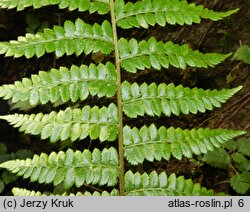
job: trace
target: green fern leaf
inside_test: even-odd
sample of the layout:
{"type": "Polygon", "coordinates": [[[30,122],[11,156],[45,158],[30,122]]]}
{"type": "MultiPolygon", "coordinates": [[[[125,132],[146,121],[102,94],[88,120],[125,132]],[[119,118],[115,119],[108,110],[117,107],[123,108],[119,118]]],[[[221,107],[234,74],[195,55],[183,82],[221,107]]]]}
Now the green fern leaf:
{"type": "Polygon", "coordinates": [[[133,165],[143,163],[144,160],[152,161],[155,159],[159,161],[163,158],[169,160],[171,155],[180,160],[184,156],[192,159],[193,154],[199,155],[200,154],[204,154],[209,151],[213,151],[215,146],[217,148],[227,141],[245,133],[244,131],[235,131],[219,129],[215,129],[211,130],[207,128],[206,129],[200,128],[198,130],[194,129],[190,130],[183,130],[179,128],[175,129],[172,127],[167,129],[164,127],[160,127],[158,130],[155,125],[153,124],[148,127],[144,126],[140,129],[134,127],[132,130],[129,126],[125,126],[123,130],[125,150],[125,156],[129,163],[133,165]]]}
{"type": "Polygon", "coordinates": [[[174,173],[169,176],[164,172],[163,172],[158,175],[155,170],[149,174],[144,173],[144,174],[137,173],[133,174],[130,170],[125,175],[125,190],[127,196],[209,196],[214,195],[213,190],[207,190],[206,188],[202,187],[197,183],[193,185],[192,180],[186,180],[183,176],[177,177],[174,173]]]}
{"type": "Polygon", "coordinates": [[[63,183],[66,190],[75,185],[79,187],[85,184],[95,184],[113,186],[117,184],[117,179],[119,174],[118,165],[119,164],[117,152],[115,148],[111,147],[110,149],[103,149],[102,152],[96,148],[92,153],[88,150],[84,150],[83,152],[78,151],[74,152],[69,148],[66,153],[61,151],[58,153],[53,152],[49,155],[42,153],[40,156],[36,155],[31,159],[29,158],[25,160],[13,160],[5,162],[0,164],[0,168],[4,168],[9,170],[10,172],[15,173],[19,176],[23,176],[23,178],[30,178],[31,182],[37,181],[40,183],[52,183],[56,185],[63,183]]]}
{"type": "MultiPolygon", "coordinates": [[[[193,154],[199,155],[211,151],[226,141],[245,132],[241,131],[198,129],[186,130],[161,127],[157,129],[154,125],[144,126],[140,129],[122,125],[126,122],[125,115],[131,118],[148,115],[152,116],[190,114],[194,114],[219,107],[242,87],[230,89],[216,90],[191,89],[187,87],[153,83],[149,85],[145,83],[139,85],[135,83],[131,84],[125,81],[121,69],[135,74],[138,70],[152,69],[159,70],[173,66],[179,69],[184,69],[188,66],[202,68],[214,67],[232,54],[203,53],[191,49],[187,44],[181,45],[168,42],[157,41],[154,37],[140,42],[133,38],[128,40],[119,36],[115,26],[125,29],[136,27],[148,28],[155,25],[165,26],[166,24],[179,25],[199,23],[202,18],[216,21],[235,13],[238,9],[225,12],[217,12],[184,0],[140,0],[134,3],[121,0],[0,0],[0,8],[23,10],[28,7],[41,8],[45,6],[56,5],[61,9],[95,12],[102,14],[110,13],[110,23],[105,16],[102,24],[90,25],[78,18],[74,23],[66,19],[63,26],[55,26],[51,29],[44,29],[43,33],[27,34],[9,42],[0,42],[0,54],[7,56],[31,58],[35,56],[39,58],[48,53],[54,52],[57,57],[95,53],[100,53],[102,58],[112,53],[111,57],[115,60],[115,65],[111,63],[76,67],[53,69],[49,72],[40,71],[38,75],[32,75],[31,79],[25,78],[10,85],[0,86],[0,97],[12,100],[16,107],[29,108],[50,102],[55,106],[68,102],[84,101],[89,95],[100,97],[115,97],[110,105],[101,107],[88,105],[82,108],[67,108],[58,112],[54,111],[48,114],[17,114],[0,116],[22,132],[38,135],[43,139],[50,139],[51,142],[64,141],[68,144],[76,140],[91,139],[98,139],[102,142],[118,140],[114,147],[94,150],[74,151],[70,149],[56,153],[36,155],[32,158],[6,161],[0,164],[0,168],[4,168],[17,175],[34,182],[41,184],[52,184],[58,187],[53,191],[57,194],[67,191],[61,195],[85,195],[89,196],[118,195],[214,195],[213,190],[208,190],[199,184],[194,184],[191,179],[185,180],[183,176],[178,177],[174,174],[158,173],[154,171],[149,174],[134,173],[130,170],[125,174],[127,164],[122,162],[125,156],[129,164],[135,165],[141,163],[145,160],[151,161],[164,159],[168,160],[172,156],[180,160],[183,156],[191,158],[193,154]],[[68,191],[72,186],[88,188],[88,184],[116,187],[119,179],[119,191],[115,189],[110,192],[88,192],[72,194],[68,191]]],[[[15,188],[12,193],[19,195],[52,195],[52,193],[31,191],[15,188]]],[[[242,185],[246,186],[246,176],[240,176],[239,179],[231,178],[233,188],[242,190],[242,185]]],[[[234,155],[234,162],[239,162],[239,155],[234,155]]]]}
{"type": "Polygon", "coordinates": [[[51,194],[46,192],[43,193],[39,191],[35,191],[33,190],[31,191],[26,189],[14,187],[12,190],[13,195],[16,196],[48,196],[51,194]]]}
{"type": "Polygon", "coordinates": [[[19,11],[23,10],[28,7],[34,7],[35,9],[51,5],[58,5],[60,9],[68,8],[71,11],[77,9],[80,11],[85,11],[89,9],[90,13],[96,12],[100,14],[105,14],[109,12],[109,1],[107,0],[73,0],[75,1],[69,0],[0,0],[0,7],[10,9],[15,8],[19,11]]]}
{"type": "Polygon", "coordinates": [[[97,66],[91,63],[90,66],[83,65],[79,67],[73,65],[70,70],[61,66],[59,70],[53,69],[49,72],[40,71],[38,75],[32,75],[31,79],[24,78],[21,82],[17,80],[14,84],[8,85],[4,85],[0,87],[0,97],[4,97],[4,99],[11,99],[13,103],[27,101],[32,106],[39,104],[45,104],[49,101],[53,103],[60,102],[64,103],[70,101],[75,102],[80,99],[81,101],[87,98],[89,94],[93,95],[97,95],[99,97],[104,97],[102,96],[110,97],[114,96],[116,91],[116,73],[114,65],[109,62],[106,65],[100,64],[97,66]]]}
{"type": "Polygon", "coordinates": [[[202,18],[209,19],[213,21],[216,21],[228,16],[238,11],[238,9],[232,10],[225,12],[218,12],[205,8],[201,5],[197,6],[193,3],[189,4],[186,0],[146,0],[138,1],[135,3],[128,2],[125,5],[124,0],[117,0],[115,3],[116,14],[118,26],[126,29],[135,27],[139,27],[148,28],[157,24],[164,27],[167,23],[173,25],[177,24],[182,25],[186,24],[190,25],[193,23],[200,23],[202,18]]]}
{"type": "Polygon", "coordinates": [[[166,43],[159,41],[152,37],[147,41],[144,40],[139,43],[134,39],[128,41],[123,38],[120,39],[118,44],[121,61],[121,65],[126,71],[130,72],[135,73],[139,70],[143,70],[146,68],[153,68],[159,71],[162,67],[167,68],[171,65],[177,68],[186,69],[187,66],[208,68],[208,66],[213,67],[223,61],[232,54],[228,54],[208,53],[204,54],[198,51],[199,50],[193,51],[187,44],[181,45],[175,44],[170,41],[166,43]]]}
{"type": "Polygon", "coordinates": [[[195,114],[199,111],[200,112],[204,112],[207,110],[211,110],[215,107],[221,107],[221,103],[223,103],[232,96],[243,87],[241,86],[231,89],[222,89],[221,91],[215,90],[206,90],[195,88],[191,89],[187,87],[183,87],[182,85],[175,87],[172,83],[168,85],[162,83],[158,86],[154,83],[148,85],[144,82],[141,86],[136,83],[130,84],[126,81],[122,83],[122,88],[123,110],[128,117],[135,118],[138,116],[143,116],[146,114],[150,116],[160,116],[162,113],[167,116],[170,116],[171,114],[178,115],[182,113],[185,114],[189,114],[190,113],[195,114]]]}
{"type": "Polygon", "coordinates": [[[116,189],[114,189],[110,192],[105,191],[101,192],[102,193],[96,191],[92,193],[91,193],[87,191],[83,193],[81,192],[77,192],[76,194],[70,193],[69,194],[67,193],[66,192],[60,195],[56,195],[49,192],[45,192],[43,193],[39,191],[35,191],[33,190],[31,191],[26,189],[14,187],[12,190],[13,195],[16,196],[119,196],[119,191],[116,189]]]}
{"type": "Polygon", "coordinates": [[[109,54],[113,49],[113,44],[112,39],[113,39],[111,26],[109,22],[105,20],[101,25],[95,24],[92,26],[83,22],[81,19],[77,19],[74,25],[71,21],[67,21],[64,23],[64,27],[56,26],[52,29],[45,29],[43,33],[32,34],[28,33],[25,37],[20,36],[17,41],[3,42],[0,43],[0,54],[5,54],[5,56],[13,56],[16,58],[23,56],[27,58],[32,58],[35,54],[38,58],[42,56],[46,53],[55,52],[56,56],[59,57],[63,56],[64,54],[71,55],[75,53],[78,57],[83,51],[86,54],[99,51],[105,54],[109,54]]]}
{"type": "Polygon", "coordinates": [[[60,140],[62,141],[68,139],[72,141],[79,139],[83,139],[90,135],[90,139],[95,139],[99,138],[101,142],[106,140],[113,141],[117,138],[118,130],[117,109],[116,105],[112,103],[108,107],[104,107],[100,108],[96,106],[92,108],[88,106],[86,106],[81,109],[74,109],[68,108],[64,110],[59,111],[58,113],[54,111],[49,114],[45,114],[45,115],[41,113],[28,115],[26,114],[14,114],[10,115],[2,116],[0,118],[6,120],[15,127],[18,127],[20,131],[34,135],[41,135],[41,139],[45,139],[50,138],[51,143],[60,140]]]}

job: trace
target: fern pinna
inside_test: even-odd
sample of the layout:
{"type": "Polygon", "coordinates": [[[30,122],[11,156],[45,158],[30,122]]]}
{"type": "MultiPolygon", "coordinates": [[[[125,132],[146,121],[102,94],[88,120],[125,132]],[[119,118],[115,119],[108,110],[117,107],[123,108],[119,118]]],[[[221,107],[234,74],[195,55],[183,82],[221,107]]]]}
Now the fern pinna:
{"type": "MultiPolygon", "coordinates": [[[[195,114],[219,107],[238,91],[241,87],[219,90],[207,90],[185,87],[179,85],[160,83],[132,83],[121,79],[124,72],[135,73],[145,69],[158,70],[166,69],[171,66],[181,69],[188,67],[199,67],[206,68],[215,66],[227,58],[231,54],[205,53],[194,50],[186,44],[182,45],[167,42],[159,41],[152,37],[147,40],[138,41],[133,37],[126,38],[118,37],[118,28],[125,30],[132,28],[148,28],[155,25],[163,27],[167,24],[178,25],[200,23],[201,19],[216,21],[235,13],[238,9],[225,12],[218,12],[190,3],[185,0],[142,0],[134,3],[121,0],[18,0],[0,0],[0,4],[2,8],[22,10],[28,7],[39,8],[50,5],[58,5],[59,9],[63,9],[94,12],[100,15],[110,14],[110,20],[104,20],[102,24],[89,24],[79,18],[75,22],[65,21],[63,26],[55,26],[51,29],[44,29],[43,33],[27,34],[14,41],[0,42],[0,53],[7,56],[31,58],[35,56],[39,58],[45,54],[53,52],[58,58],[64,55],[87,55],[98,52],[111,58],[106,64],[94,64],[77,66],[72,64],[70,68],[62,67],[45,72],[41,71],[36,75],[0,87],[0,95],[3,99],[10,100],[22,109],[24,105],[31,107],[51,102],[55,105],[85,100],[89,96],[93,96],[110,98],[110,104],[102,107],[86,105],[82,108],[76,108],[68,107],[64,110],[52,111],[48,114],[11,114],[0,117],[22,131],[54,142],[67,140],[71,141],[87,139],[98,139],[102,142],[113,142],[109,148],[79,151],[72,150],[53,152],[48,155],[44,153],[25,160],[15,160],[2,163],[0,167],[5,168],[18,175],[39,183],[62,184],[67,192],[63,195],[74,195],[70,191],[71,186],[80,187],[92,184],[106,187],[107,191],[101,192],[79,192],[75,195],[213,195],[214,191],[201,187],[199,183],[194,184],[191,179],[186,180],[183,176],[177,177],[175,172],[168,176],[165,172],[136,173],[125,169],[126,163],[132,165],[142,164],[145,160],[150,161],[169,160],[171,156],[180,159],[213,151],[227,141],[245,132],[225,129],[188,129],[157,127],[154,123],[139,128],[128,126],[124,118],[138,119],[142,116],[177,116],[181,114],[195,114]]],[[[51,193],[14,188],[13,195],[50,195],[51,193]]]]}

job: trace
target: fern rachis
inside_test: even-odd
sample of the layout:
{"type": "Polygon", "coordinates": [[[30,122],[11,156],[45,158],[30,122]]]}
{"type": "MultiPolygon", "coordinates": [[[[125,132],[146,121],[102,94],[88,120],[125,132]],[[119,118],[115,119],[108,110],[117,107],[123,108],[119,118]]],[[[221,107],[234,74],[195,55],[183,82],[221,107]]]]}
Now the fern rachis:
{"type": "MultiPolygon", "coordinates": [[[[29,34],[18,37],[17,41],[0,42],[0,53],[18,58],[23,56],[30,58],[35,56],[39,58],[47,53],[54,52],[56,56],[88,54],[99,52],[105,55],[114,53],[114,60],[106,63],[66,67],[50,70],[49,72],[41,71],[36,75],[32,75],[30,79],[25,78],[10,85],[4,85],[0,87],[0,97],[10,100],[22,109],[24,104],[32,107],[50,102],[54,104],[66,104],[70,102],[84,101],[89,96],[94,96],[107,98],[112,97],[109,105],[100,107],[86,105],[82,108],[67,108],[58,112],[52,111],[48,114],[41,113],[35,114],[8,114],[0,117],[26,133],[36,135],[54,142],[67,140],[72,141],[89,139],[100,140],[100,142],[118,142],[117,149],[113,147],[101,149],[96,148],[92,151],[86,150],[82,152],[69,149],[65,152],[61,151],[48,154],[35,155],[32,159],[9,161],[1,164],[0,168],[5,168],[18,175],[40,183],[52,183],[56,186],[62,183],[68,192],[72,186],[80,187],[90,184],[115,188],[111,192],[93,193],[93,195],[213,195],[214,192],[184,179],[183,175],[177,178],[174,173],[168,176],[165,172],[137,173],[125,169],[125,164],[135,165],[142,164],[145,160],[152,161],[169,160],[171,156],[180,159],[184,157],[192,158],[194,154],[200,155],[219,147],[228,140],[243,134],[245,131],[236,131],[224,129],[193,129],[167,128],[163,126],[157,128],[154,124],[133,128],[124,123],[125,117],[133,119],[143,116],[167,116],[185,114],[194,114],[218,107],[241,89],[241,86],[231,89],[215,90],[191,89],[182,85],[147,83],[132,83],[122,79],[124,71],[135,73],[145,69],[160,70],[173,66],[180,69],[185,69],[189,66],[206,68],[215,66],[227,58],[230,54],[204,53],[191,49],[187,44],[181,45],[168,42],[157,41],[154,37],[139,42],[134,38],[119,38],[118,28],[127,29],[135,27],[140,28],[148,28],[157,24],[163,27],[167,24],[186,24],[199,23],[204,18],[217,21],[238,11],[216,12],[194,4],[190,4],[184,0],[144,0],[133,3],[129,2],[125,4],[124,0],[67,1],[57,0],[35,1],[19,0],[15,1],[7,0],[0,0],[0,7],[5,8],[16,8],[20,10],[31,6],[38,8],[49,5],[58,5],[60,9],[66,8],[73,10],[96,12],[100,14],[106,14],[110,13],[111,21],[105,20],[100,24],[91,25],[78,18],[74,23],[68,20],[61,26],[55,26],[51,29],[45,29],[43,33],[29,34]]],[[[40,195],[44,193],[13,188],[13,194],[40,195]]],[[[81,192],[76,195],[92,195],[88,192],[81,192]]]]}

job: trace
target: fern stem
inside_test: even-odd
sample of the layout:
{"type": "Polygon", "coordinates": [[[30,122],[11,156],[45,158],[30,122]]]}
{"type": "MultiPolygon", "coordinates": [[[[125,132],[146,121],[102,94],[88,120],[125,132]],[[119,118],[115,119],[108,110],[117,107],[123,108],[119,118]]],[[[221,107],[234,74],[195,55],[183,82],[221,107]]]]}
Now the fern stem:
{"type": "Polygon", "coordinates": [[[119,162],[120,173],[119,174],[119,188],[120,196],[125,196],[125,192],[124,187],[125,183],[124,178],[124,174],[125,170],[124,169],[124,156],[123,135],[123,114],[122,103],[121,82],[121,63],[118,48],[118,39],[116,25],[115,9],[114,4],[114,0],[110,0],[110,9],[111,19],[113,34],[113,38],[115,53],[115,61],[117,76],[117,99],[118,115],[119,127],[118,142],[119,162]]]}

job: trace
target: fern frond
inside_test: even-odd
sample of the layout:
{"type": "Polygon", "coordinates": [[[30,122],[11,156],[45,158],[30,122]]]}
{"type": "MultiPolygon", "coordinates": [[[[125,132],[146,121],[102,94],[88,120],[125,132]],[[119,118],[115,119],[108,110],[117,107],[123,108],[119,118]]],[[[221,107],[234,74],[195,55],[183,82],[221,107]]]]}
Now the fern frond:
{"type": "Polygon", "coordinates": [[[77,9],[80,11],[85,11],[89,9],[90,13],[96,12],[100,14],[105,14],[109,12],[109,1],[107,0],[56,0],[0,0],[0,7],[10,9],[15,8],[19,11],[23,10],[28,7],[34,7],[35,9],[51,5],[58,5],[60,9],[68,8],[71,11],[77,9]]]}
{"type": "Polygon", "coordinates": [[[125,29],[136,27],[148,28],[157,24],[164,27],[167,23],[173,25],[177,24],[182,25],[186,24],[190,25],[193,23],[200,23],[202,18],[209,19],[213,21],[216,21],[228,16],[238,11],[238,9],[232,10],[225,12],[218,12],[205,8],[201,5],[198,6],[193,3],[189,3],[185,0],[142,0],[135,3],[129,2],[125,4],[123,0],[117,0],[115,5],[116,7],[116,14],[118,26],[125,29]]]}
{"type": "Polygon", "coordinates": [[[105,21],[100,25],[96,24],[96,23],[92,26],[84,22],[78,18],[75,23],[68,21],[64,22],[64,27],[54,26],[53,29],[44,29],[43,33],[32,34],[28,33],[25,37],[19,36],[17,41],[13,40],[9,42],[0,42],[0,54],[5,54],[5,56],[13,56],[16,58],[23,56],[30,58],[34,56],[41,57],[46,53],[55,52],[56,56],[59,57],[63,56],[64,54],[71,55],[75,53],[78,57],[83,51],[85,54],[89,54],[91,52],[96,52],[100,51],[104,54],[109,54],[113,49],[113,44],[112,39],[113,39],[111,26],[109,22],[105,21]]]}
{"type": "Polygon", "coordinates": [[[127,116],[131,118],[135,118],[138,116],[143,116],[146,114],[150,116],[160,116],[162,113],[167,116],[170,116],[171,114],[178,115],[182,113],[185,114],[189,114],[190,113],[195,114],[199,111],[200,112],[204,112],[207,110],[211,110],[215,107],[221,107],[221,103],[223,103],[227,100],[242,88],[242,86],[237,87],[232,89],[212,90],[205,90],[196,88],[190,89],[190,88],[179,85],[175,87],[172,83],[168,85],[163,83],[157,86],[155,83],[149,85],[145,83],[139,85],[136,83],[131,84],[126,81],[122,83],[122,88],[123,110],[127,116]]]}
{"type": "Polygon", "coordinates": [[[124,126],[123,132],[125,151],[125,156],[127,160],[130,164],[134,165],[142,163],[145,159],[149,161],[154,161],[154,159],[159,161],[163,158],[169,160],[171,155],[180,160],[181,160],[183,156],[190,158],[192,158],[193,154],[199,155],[207,153],[209,151],[213,151],[214,147],[218,148],[227,141],[246,133],[243,131],[236,131],[224,129],[215,129],[211,130],[207,128],[205,129],[201,128],[197,129],[187,130],[188,129],[183,130],[179,128],[175,129],[176,128],[171,127],[167,129],[162,126],[158,130],[154,124],[153,124],[148,127],[144,126],[140,129],[135,127],[132,129],[128,126],[124,126]]]}
{"type": "Polygon", "coordinates": [[[162,67],[167,68],[171,65],[177,68],[184,69],[188,66],[195,67],[202,67],[204,68],[213,67],[223,61],[232,54],[206,53],[205,55],[197,50],[193,51],[187,44],[181,46],[170,41],[164,43],[161,41],[157,41],[153,36],[147,41],[144,40],[138,43],[136,39],[132,39],[128,41],[123,38],[120,39],[118,44],[121,60],[121,65],[126,71],[130,72],[135,73],[139,70],[143,70],[146,68],[153,68],[159,71],[162,67]]]}
{"type": "Polygon", "coordinates": [[[77,192],[76,194],[70,193],[69,194],[67,193],[66,192],[60,195],[56,195],[52,193],[48,192],[45,192],[43,193],[39,191],[29,190],[22,188],[20,188],[14,187],[12,190],[13,195],[16,196],[119,196],[119,191],[116,189],[114,189],[110,192],[105,191],[101,192],[102,193],[96,191],[92,193],[91,193],[87,191],[83,193],[81,192],[77,192]]]}
{"type": "Polygon", "coordinates": [[[204,187],[203,187],[198,183],[193,183],[191,179],[186,180],[183,176],[177,177],[174,173],[169,176],[164,172],[163,172],[158,175],[155,170],[148,175],[147,173],[141,174],[137,172],[135,174],[130,171],[125,174],[125,190],[127,196],[214,196],[214,190],[208,190],[204,187]]]}
{"type": "Polygon", "coordinates": [[[52,183],[56,185],[63,183],[66,190],[75,185],[79,187],[85,184],[93,184],[113,186],[117,184],[117,179],[119,174],[118,165],[119,164],[117,152],[115,148],[111,147],[110,149],[103,149],[102,152],[96,148],[92,153],[88,150],[84,150],[83,152],[70,150],[69,148],[66,152],[61,151],[58,153],[53,152],[49,155],[43,153],[39,156],[40,155],[36,155],[31,159],[29,158],[25,160],[11,160],[0,164],[0,168],[4,168],[8,170],[13,173],[15,173],[19,176],[23,176],[23,178],[30,178],[31,182],[37,181],[40,183],[46,183],[44,184],[52,183]]]}
{"type": "Polygon", "coordinates": [[[82,65],[79,67],[73,65],[70,69],[61,66],[59,70],[53,69],[49,72],[40,71],[38,75],[32,75],[31,79],[25,78],[21,81],[17,81],[13,84],[8,85],[4,85],[0,87],[0,97],[4,97],[4,99],[11,99],[13,103],[28,101],[31,106],[34,106],[38,104],[45,104],[49,102],[55,103],[59,101],[64,103],[70,101],[75,102],[80,99],[83,100],[87,98],[89,94],[93,95],[97,95],[99,97],[104,97],[102,96],[110,97],[114,96],[116,91],[116,71],[114,65],[109,62],[106,65],[100,64],[97,66],[91,63],[90,66],[82,65]]]}
{"type": "Polygon", "coordinates": [[[100,108],[96,106],[92,107],[86,106],[81,109],[77,108],[76,109],[68,108],[66,110],[62,110],[58,112],[53,111],[49,114],[43,114],[41,113],[28,115],[26,114],[15,114],[0,116],[0,120],[1,119],[7,120],[10,124],[19,129],[19,131],[27,133],[34,135],[41,135],[41,139],[45,139],[50,138],[50,142],[55,142],[59,140],[64,140],[69,139],[74,142],[77,139],[83,139],[90,135],[90,139],[95,139],[99,138],[101,142],[106,140],[110,141],[114,141],[116,139],[118,131],[117,108],[115,104],[111,103],[108,107],[104,107],[100,108]]]}

